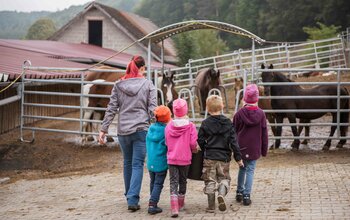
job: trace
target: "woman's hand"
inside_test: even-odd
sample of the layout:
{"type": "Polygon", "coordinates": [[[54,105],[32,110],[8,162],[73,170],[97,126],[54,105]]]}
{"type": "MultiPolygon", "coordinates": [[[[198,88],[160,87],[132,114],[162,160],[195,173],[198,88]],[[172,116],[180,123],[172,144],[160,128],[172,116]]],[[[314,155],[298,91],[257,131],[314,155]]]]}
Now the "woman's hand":
{"type": "Polygon", "coordinates": [[[101,144],[102,145],[106,143],[105,139],[106,137],[106,132],[100,131],[99,136],[99,140],[98,138],[99,144],[101,144]]]}

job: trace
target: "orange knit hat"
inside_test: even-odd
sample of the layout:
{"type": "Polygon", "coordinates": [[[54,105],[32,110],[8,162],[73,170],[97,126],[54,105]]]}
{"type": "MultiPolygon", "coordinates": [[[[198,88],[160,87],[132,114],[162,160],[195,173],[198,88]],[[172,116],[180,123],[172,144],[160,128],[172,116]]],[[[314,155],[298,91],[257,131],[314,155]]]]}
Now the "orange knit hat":
{"type": "Polygon", "coordinates": [[[156,119],[158,122],[167,123],[171,120],[171,113],[170,109],[167,106],[161,105],[157,107],[156,107],[154,111],[154,112],[156,119]]]}

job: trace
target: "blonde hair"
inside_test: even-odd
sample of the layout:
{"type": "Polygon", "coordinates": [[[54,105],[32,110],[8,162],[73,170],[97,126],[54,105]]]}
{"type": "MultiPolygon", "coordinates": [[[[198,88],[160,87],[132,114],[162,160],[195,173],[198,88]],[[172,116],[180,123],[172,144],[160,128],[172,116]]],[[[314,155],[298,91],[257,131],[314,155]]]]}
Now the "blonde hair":
{"type": "Polygon", "coordinates": [[[208,112],[217,112],[222,110],[223,108],[223,101],[221,97],[217,95],[213,95],[209,96],[206,100],[206,105],[208,112]]]}

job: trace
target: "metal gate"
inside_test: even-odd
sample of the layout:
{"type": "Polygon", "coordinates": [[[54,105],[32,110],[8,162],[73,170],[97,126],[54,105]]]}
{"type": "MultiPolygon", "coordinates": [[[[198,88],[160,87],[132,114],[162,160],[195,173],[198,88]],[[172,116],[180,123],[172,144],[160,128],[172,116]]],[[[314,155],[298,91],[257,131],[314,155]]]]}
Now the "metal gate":
{"type": "MultiPolygon", "coordinates": [[[[87,94],[84,93],[84,86],[89,85],[94,85],[113,86],[114,82],[98,82],[84,81],[84,77],[86,73],[84,69],[72,68],[56,68],[40,67],[24,66],[23,68],[24,74],[22,75],[21,88],[22,86],[21,95],[21,111],[20,140],[28,142],[33,142],[35,138],[35,131],[44,131],[82,135],[98,135],[97,131],[87,132],[83,130],[85,123],[100,124],[102,120],[84,119],[84,112],[94,110],[101,111],[105,111],[107,108],[97,107],[92,107],[84,106],[84,101],[90,97],[99,98],[104,98],[109,99],[111,95],[87,94]],[[26,78],[25,72],[31,70],[49,72],[53,72],[57,71],[64,72],[80,72],[81,77],[72,79],[62,78],[64,79],[34,79],[26,78]],[[61,92],[39,91],[31,90],[28,84],[45,84],[49,85],[62,84],[80,87],[80,92],[61,92]],[[54,103],[49,103],[45,102],[45,99],[41,99],[41,102],[28,102],[27,97],[31,95],[50,96],[56,96],[62,99],[77,99],[75,105],[65,105],[54,103]],[[59,108],[70,110],[71,114],[57,115],[48,115],[48,116],[33,114],[33,108],[59,108]],[[56,121],[60,121],[69,122],[69,127],[60,127],[58,128],[54,126],[56,121]],[[24,137],[24,130],[32,130],[32,135],[31,139],[27,140],[24,137]],[[42,123],[45,121],[49,121],[51,123],[42,123]]],[[[116,73],[121,71],[101,69],[90,69],[89,72],[97,72],[116,73]]],[[[116,129],[111,129],[109,135],[113,137],[117,136],[116,129]]],[[[117,124],[114,121],[112,125],[117,124]]]]}

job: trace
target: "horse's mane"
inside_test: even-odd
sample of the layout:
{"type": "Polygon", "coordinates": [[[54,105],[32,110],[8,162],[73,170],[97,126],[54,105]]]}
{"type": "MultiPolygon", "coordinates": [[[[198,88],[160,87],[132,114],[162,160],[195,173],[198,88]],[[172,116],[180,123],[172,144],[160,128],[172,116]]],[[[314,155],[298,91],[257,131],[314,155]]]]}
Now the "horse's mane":
{"type": "Polygon", "coordinates": [[[273,72],[275,78],[276,76],[277,80],[274,81],[283,82],[296,82],[292,80],[291,80],[284,75],[283,73],[279,72],[273,72]]]}

